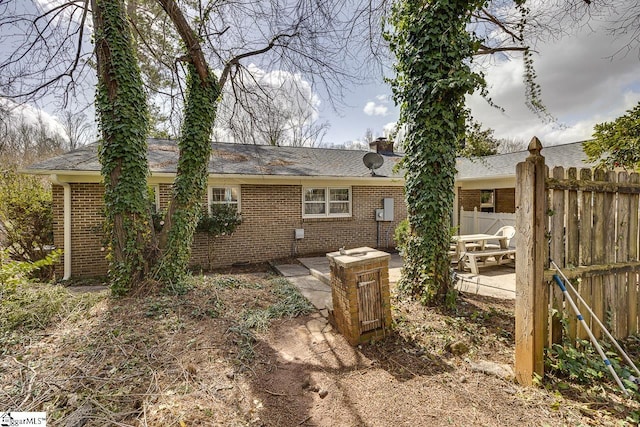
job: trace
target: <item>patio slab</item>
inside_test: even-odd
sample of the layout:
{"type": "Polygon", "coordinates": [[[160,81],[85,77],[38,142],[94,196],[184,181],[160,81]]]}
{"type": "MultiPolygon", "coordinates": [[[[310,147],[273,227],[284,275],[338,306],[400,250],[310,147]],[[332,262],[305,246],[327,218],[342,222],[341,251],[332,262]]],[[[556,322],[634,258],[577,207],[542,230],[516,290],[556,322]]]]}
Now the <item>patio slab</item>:
{"type": "Polygon", "coordinates": [[[287,278],[289,282],[296,286],[302,295],[310,301],[315,308],[319,310],[322,315],[326,317],[327,308],[332,308],[332,299],[330,286],[317,278],[311,275],[308,268],[299,264],[283,264],[279,265],[275,264],[273,267],[279,274],[287,278]]]}
{"type": "MultiPolygon", "coordinates": [[[[298,258],[299,264],[272,265],[276,270],[298,288],[303,295],[319,310],[324,318],[327,314],[327,308],[332,308],[332,298],[331,294],[329,260],[325,257],[298,258]]],[[[496,266],[488,268],[483,268],[478,275],[470,273],[456,273],[460,279],[455,287],[460,291],[498,298],[509,299],[515,299],[515,269],[511,266],[496,266]]],[[[397,254],[392,254],[390,261],[389,276],[389,281],[392,286],[398,282],[400,278],[402,263],[402,258],[397,254]]]]}
{"type": "Polygon", "coordinates": [[[516,292],[515,287],[515,268],[507,265],[495,266],[481,269],[480,274],[466,273],[456,273],[461,280],[457,283],[457,289],[464,292],[472,293],[505,299],[515,299],[516,292]]]}
{"type": "MultiPolygon", "coordinates": [[[[515,270],[512,266],[504,265],[484,268],[480,269],[480,274],[465,273],[457,272],[458,276],[462,279],[456,286],[457,289],[464,292],[506,299],[515,299],[515,270]]],[[[309,273],[330,287],[330,272],[328,259],[325,257],[309,257],[307,258],[300,258],[297,260],[308,269],[309,273]]],[[[389,266],[389,281],[392,286],[400,280],[401,270],[403,262],[402,257],[396,253],[391,255],[389,266]]]]}
{"type": "Polygon", "coordinates": [[[280,265],[272,265],[272,267],[276,269],[279,273],[281,275],[288,278],[290,277],[305,276],[309,275],[309,269],[303,265],[297,264],[282,264],[280,265]]]}

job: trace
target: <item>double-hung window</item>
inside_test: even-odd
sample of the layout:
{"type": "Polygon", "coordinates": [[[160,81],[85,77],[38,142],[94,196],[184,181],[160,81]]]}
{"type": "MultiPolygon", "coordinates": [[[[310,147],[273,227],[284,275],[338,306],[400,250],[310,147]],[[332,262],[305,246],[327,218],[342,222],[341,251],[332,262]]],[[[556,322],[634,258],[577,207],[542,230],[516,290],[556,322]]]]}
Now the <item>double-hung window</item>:
{"type": "Polygon", "coordinates": [[[303,217],[311,218],[334,217],[351,217],[351,187],[308,187],[303,189],[303,217]]]}
{"type": "Polygon", "coordinates": [[[209,210],[211,210],[211,207],[215,205],[224,205],[233,206],[240,213],[240,186],[210,186],[208,194],[209,206],[209,210]]]}

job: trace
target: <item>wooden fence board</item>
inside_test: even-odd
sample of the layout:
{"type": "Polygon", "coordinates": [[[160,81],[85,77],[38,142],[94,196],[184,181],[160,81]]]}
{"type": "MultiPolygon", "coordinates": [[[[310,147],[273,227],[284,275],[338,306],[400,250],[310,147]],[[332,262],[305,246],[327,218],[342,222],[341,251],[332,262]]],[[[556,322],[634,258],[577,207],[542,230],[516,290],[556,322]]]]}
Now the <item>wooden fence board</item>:
{"type": "MultiPolygon", "coordinates": [[[[629,228],[629,222],[630,194],[617,194],[618,200],[617,210],[616,243],[616,262],[621,263],[628,262],[629,228]]],[[[614,313],[616,328],[619,337],[625,337],[629,334],[627,325],[629,313],[628,306],[627,273],[621,273],[616,275],[616,287],[614,307],[614,313]]],[[[629,177],[625,171],[618,174],[618,182],[624,184],[628,183],[629,177]]]]}
{"type": "MultiPolygon", "coordinates": [[[[616,238],[616,216],[617,206],[616,194],[611,192],[604,192],[604,199],[605,218],[604,239],[604,263],[615,263],[616,251],[615,252],[616,238]]],[[[603,276],[604,302],[604,308],[605,318],[603,322],[610,331],[614,337],[618,337],[615,319],[616,283],[616,278],[615,274],[603,276]]],[[[616,182],[616,173],[613,171],[608,171],[605,176],[606,182],[616,182]]]]}
{"type": "MultiPolygon", "coordinates": [[[[605,225],[604,193],[596,191],[593,195],[593,234],[594,238],[592,242],[592,260],[593,264],[600,264],[604,263],[605,257],[604,253],[605,243],[604,235],[605,225]]],[[[595,316],[604,322],[604,291],[603,293],[604,282],[603,278],[598,276],[592,279],[592,310],[595,316]]],[[[605,173],[601,170],[595,170],[594,177],[594,181],[605,181],[605,173]]],[[[596,338],[601,338],[602,332],[597,325],[593,325],[592,330],[596,338]]]]}
{"type": "MultiPolygon", "coordinates": [[[[592,215],[593,192],[589,191],[582,191],[581,195],[580,204],[579,226],[580,230],[579,236],[580,256],[580,265],[591,265],[592,259],[593,220],[592,215]]],[[[581,296],[591,308],[592,302],[592,278],[583,278],[580,284],[580,288],[581,296]]],[[[592,180],[592,173],[590,169],[580,169],[580,180],[584,181],[588,181],[592,180]]],[[[586,339],[588,335],[581,323],[578,327],[577,336],[581,339],[586,339]]],[[[586,323],[591,327],[591,315],[585,310],[583,314],[586,323]]]]}
{"type": "MultiPolygon", "coordinates": [[[[565,222],[566,224],[565,233],[566,255],[565,265],[570,268],[577,267],[579,263],[579,244],[578,201],[578,193],[574,188],[567,191],[566,197],[567,197],[565,222]]],[[[578,324],[577,317],[572,313],[568,313],[568,332],[573,341],[577,336],[577,328],[578,324]]],[[[569,168],[567,171],[567,178],[574,181],[577,180],[577,172],[576,168],[569,168]]],[[[573,284],[578,291],[581,292],[581,282],[577,282],[573,284]]]]}
{"type": "MultiPolygon", "coordinates": [[[[628,260],[633,261],[638,260],[638,227],[640,203],[640,197],[637,193],[629,196],[629,229],[628,260]]],[[[627,274],[628,282],[628,334],[631,335],[638,333],[638,296],[637,275],[635,271],[627,274]]],[[[630,173],[629,180],[632,185],[637,185],[640,181],[640,175],[637,173],[630,173]]]]}
{"type": "MultiPolygon", "coordinates": [[[[552,190],[552,204],[551,209],[553,213],[551,217],[550,240],[550,255],[552,260],[561,268],[565,268],[565,252],[564,237],[565,215],[565,194],[564,190],[559,189],[557,190],[552,190]]],[[[554,314],[550,320],[550,337],[551,343],[560,343],[562,340],[562,328],[561,319],[565,314],[563,308],[563,296],[558,286],[552,282],[551,304],[554,314]]],[[[561,167],[554,167],[552,171],[553,178],[560,179],[564,178],[564,169],[561,167]]]]}

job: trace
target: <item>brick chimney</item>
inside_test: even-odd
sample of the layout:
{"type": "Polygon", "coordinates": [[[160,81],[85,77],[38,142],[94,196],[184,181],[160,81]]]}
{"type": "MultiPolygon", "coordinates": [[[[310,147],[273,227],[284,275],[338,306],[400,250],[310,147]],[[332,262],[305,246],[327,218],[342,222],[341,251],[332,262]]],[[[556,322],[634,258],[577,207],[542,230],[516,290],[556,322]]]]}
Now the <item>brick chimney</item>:
{"type": "Polygon", "coordinates": [[[375,140],[369,143],[370,151],[376,152],[382,154],[394,154],[393,145],[393,141],[388,140],[386,137],[380,137],[375,140]]]}

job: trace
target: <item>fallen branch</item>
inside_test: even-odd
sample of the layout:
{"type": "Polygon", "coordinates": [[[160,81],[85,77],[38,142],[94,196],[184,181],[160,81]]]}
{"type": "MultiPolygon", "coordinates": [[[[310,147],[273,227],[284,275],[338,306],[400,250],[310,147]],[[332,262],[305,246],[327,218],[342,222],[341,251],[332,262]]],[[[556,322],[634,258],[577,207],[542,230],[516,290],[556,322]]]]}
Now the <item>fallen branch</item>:
{"type": "Polygon", "coordinates": [[[297,424],[300,425],[301,425],[305,423],[313,417],[309,416],[303,420],[299,423],[297,424]]]}

